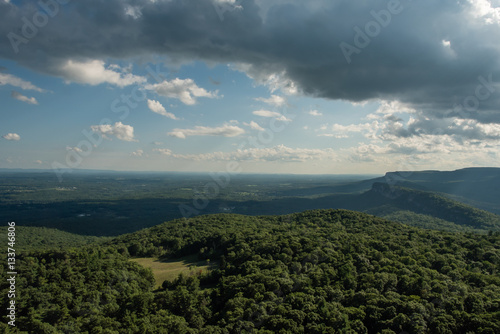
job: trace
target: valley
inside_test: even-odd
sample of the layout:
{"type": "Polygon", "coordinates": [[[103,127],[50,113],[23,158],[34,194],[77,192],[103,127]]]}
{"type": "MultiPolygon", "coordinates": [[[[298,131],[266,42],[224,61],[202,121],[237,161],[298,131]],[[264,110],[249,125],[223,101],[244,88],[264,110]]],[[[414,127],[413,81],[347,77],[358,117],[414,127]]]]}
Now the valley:
{"type": "MultiPolygon", "coordinates": [[[[3,220],[16,220],[16,269],[20,275],[15,288],[21,292],[16,298],[17,332],[0,323],[0,329],[8,333],[350,333],[497,333],[500,329],[500,219],[492,208],[498,187],[481,190],[485,182],[495,185],[500,169],[490,169],[484,181],[473,182],[471,171],[435,176],[435,172],[393,173],[381,177],[365,176],[244,175],[234,178],[215,196],[198,191],[214,178],[207,174],[185,175],[118,173],[76,174],[60,185],[47,173],[3,173],[0,182],[0,215],[3,220]],[[198,213],[182,216],[182,207],[190,207],[198,213]],[[196,201],[205,198],[206,205],[196,207],[196,201]]],[[[0,306],[7,307],[8,281],[0,283],[0,306]]]]}
{"type": "Polygon", "coordinates": [[[236,175],[224,182],[215,196],[207,185],[215,184],[214,175],[181,173],[76,173],[60,184],[52,173],[4,173],[0,179],[0,219],[7,220],[15,218],[18,225],[54,228],[76,234],[92,236],[115,236],[153,226],[168,220],[204,214],[231,213],[250,215],[263,215],[286,214],[308,210],[336,208],[361,211],[416,226],[454,231],[473,231],[481,233],[500,230],[500,218],[497,204],[500,197],[500,168],[483,169],[466,169],[453,172],[395,172],[374,178],[368,175],[236,175]]]}

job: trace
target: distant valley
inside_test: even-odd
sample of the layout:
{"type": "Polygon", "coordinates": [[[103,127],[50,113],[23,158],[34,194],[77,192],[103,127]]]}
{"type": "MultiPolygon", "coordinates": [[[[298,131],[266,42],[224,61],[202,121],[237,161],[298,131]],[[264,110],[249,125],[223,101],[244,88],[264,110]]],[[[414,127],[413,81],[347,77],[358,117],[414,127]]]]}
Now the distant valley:
{"type": "Polygon", "coordinates": [[[58,182],[52,173],[16,172],[3,173],[0,184],[0,218],[4,220],[17,220],[20,225],[55,228],[77,234],[96,236],[111,236],[132,232],[183,216],[180,207],[189,208],[189,215],[221,213],[236,213],[248,215],[263,215],[286,214],[307,210],[336,208],[360,211],[419,227],[452,231],[471,231],[483,233],[500,230],[500,221],[498,200],[500,196],[500,168],[468,168],[450,172],[429,171],[413,172],[390,172],[381,177],[358,176],[270,175],[239,175],[232,177],[216,196],[203,192],[207,184],[214,184],[214,179],[207,174],[82,172],[66,178],[62,184],[58,182]],[[196,198],[202,198],[197,204],[196,198]]]}

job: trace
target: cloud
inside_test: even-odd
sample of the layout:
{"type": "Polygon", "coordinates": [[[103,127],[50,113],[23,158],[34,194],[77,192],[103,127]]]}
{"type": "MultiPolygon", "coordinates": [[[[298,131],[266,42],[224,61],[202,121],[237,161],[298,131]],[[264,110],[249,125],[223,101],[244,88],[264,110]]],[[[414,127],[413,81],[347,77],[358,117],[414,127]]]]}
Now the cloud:
{"type": "Polygon", "coordinates": [[[276,95],[272,95],[268,98],[264,98],[260,97],[259,98],[255,98],[255,100],[263,102],[267,104],[274,105],[272,106],[278,107],[282,106],[286,103],[286,99],[281,96],[276,95]]]}
{"type": "Polygon", "coordinates": [[[59,65],[55,71],[68,81],[74,82],[82,84],[97,85],[107,83],[121,87],[142,83],[146,82],[146,78],[134,75],[130,73],[122,73],[114,71],[113,69],[120,69],[120,67],[116,65],[105,67],[105,62],[97,59],[92,60],[80,61],[69,59],[59,65]]]}
{"type": "Polygon", "coordinates": [[[11,93],[11,97],[20,101],[31,104],[38,104],[38,102],[35,97],[28,98],[30,97],[25,96],[20,93],[16,91],[12,91],[11,93]]]}
{"type": "Polygon", "coordinates": [[[142,15],[142,13],[140,7],[136,6],[126,5],[124,9],[125,15],[127,15],[133,18],[134,19],[139,19],[142,15]]]}
{"type": "Polygon", "coordinates": [[[404,138],[415,137],[419,138],[425,135],[442,136],[446,135],[456,139],[457,141],[470,140],[478,140],[482,141],[495,140],[500,140],[500,123],[482,123],[476,120],[456,118],[450,118],[437,120],[433,120],[420,116],[417,118],[412,118],[405,124],[401,122],[393,122],[385,125],[381,138],[388,140],[394,140],[398,138],[404,138]]]}
{"type": "Polygon", "coordinates": [[[471,13],[472,16],[477,19],[482,19],[487,24],[495,24],[500,25],[500,7],[494,7],[491,1],[485,0],[468,0],[473,9],[471,13]]]}
{"type": "Polygon", "coordinates": [[[267,86],[272,94],[273,93],[278,90],[287,95],[298,95],[298,90],[297,83],[288,77],[285,70],[277,70],[270,65],[264,65],[264,67],[257,66],[249,63],[244,63],[240,61],[232,66],[232,69],[242,72],[259,84],[267,86]]]}
{"type": "Polygon", "coordinates": [[[211,127],[197,126],[193,129],[175,129],[168,133],[169,137],[170,136],[179,138],[184,139],[189,136],[212,136],[233,137],[238,136],[246,132],[238,126],[230,125],[227,124],[222,126],[213,128],[211,127]]]}
{"type": "Polygon", "coordinates": [[[244,123],[244,125],[249,127],[254,130],[260,131],[264,131],[266,130],[259,125],[259,124],[254,121],[249,122],[251,123],[244,123]]]}
{"type": "Polygon", "coordinates": [[[326,124],[321,126],[317,131],[330,131],[318,134],[318,136],[322,137],[345,138],[349,138],[351,133],[356,133],[363,134],[365,137],[373,139],[378,132],[380,125],[378,121],[374,121],[370,123],[348,124],[349,125],[335,124],[329,126],[326,124]]]}
{"type": "Polygon", "coordinates": [[[500,149],[500,121],[486,123],[475,119],[452,116],[444,118],[432,118],[424,111],[411,108],[404,104],[382,101],[377,111],[367,117],[371,122],[345,125],[335,124],[331,127],[332,132],[320,135],[341,138],[347,136],[351,133],[359,133],[369,140],[349,149],[349,160],[353,162],[374,162],[388,166],[394,166],[394,161],[399,160],[398,165],[405,165],[407,169],[436,168],[454,168],[474,163],[491,165],[500,149]]]}
{"type": "Polygon", "coordinates": [[[2,138],[3,138],[10,141],[18,141],[22,138],[16,133],[9,133],[7,134],[2,136],[2,138]]]}
{"type": "Polygon", "coordinates": [[[335,134],[329,133],[325,133],[323,134],[319,134],[318,137],[331,137],[339,139],[344,138],[349,138],[349,136],[344,134],[335,134]]]}
{"type": "MultiPolygon", "coordinates": [[[[65,9],[65,15],[57,15],[27,43],[18,43],[19,53],[13,52],[13,42],[7,38],[0,39],[0,57],[41,72],[66,76],[84,82],[125,82],[125,76],[115,73],[87,78],[78,65],[76,73],[69,68],[56,74],[57,64],[82,63],[76,59],[111,59],[124,60],[136,57],[162,56],[177,64],[198,61],[214,64],[231,64],[232,68],[242,71],[259,83],[267,85],[272,92],[280,90],[285,94],[302,94],[313,97],[359,102],[381,99],[403,102],[431,117],[438,117],[469,96],[474,96],[479,76],[492,76],[496,93],[481,102],[478,112],[470,113],[469,117],[485,123],[499,117],[500,44],[499,11],[497,2],[482,0],[467,1],[401,0],[401,10],[380,28],[380,33],[360,44],[355,27],[363,30],[368,22],[377,22],[372,13],[387,10],[388,0],[358,1],[340,1],[250,0],[240,2],[241,9],[224,11],[222,19],[213,1],[200,0],[184,1],[180,0],[158,1],[143,0],[131,1],[113,0],[92,2],[75,2],[65,9]],[[342,42],[357,48],[348,64],[340,46],[342,42]]],[[[5,36],[18,30],[22,17],[32,17],[33,9],[31,1],[13,5],[0,2],[0,35],[5,36]]],[[[167,80],[166,85],[156,84],[151,88],[161,95],[179,99],[187,104],[195,104],[197,95],[167,80]]],[[[99,73],[106,72],[101,63],[94,63],[99,73]]],[[[233,1],[219,2],[228,5],[233,1]]]]}
{"type": "Polygon", "coordinates": [[[24,90],[32,90],[40,92],[44,92],[46,91],[34,85],[30,82],[17,77],[10,74],[0,72],[0,86],[3,85],[9,85],[20,88],[24,90]]]}
{"type": "Polygon", "coordinates": [[[351,132],[357,133],[368,132],[378,129],[378,124],[376,121],[371,123],[353,124],[348,125],[334,124],[330,127],[334,133],[345,134],[351,132]]]}
{"type": "Polygon", "coordinates": [[[343,154],[348,154],[348,161],[364,163],[368,162],[385,165],[386,169],[401,170],[417,170],[433,168],[446,169],[450,169],[457,168],[461,166],[474,166],[489,165],[497,159],[500,146],[500,141],[492,142],[483,142],[475,140],[464,140],[460,142],[450,135],[423,135],[419,137],[412,137],[400,138],[394,141],[390,141],[362,144],[344,151],[343,154]]]}
{"type": "Polygon", "coordinates": [[[148,99],[147,102],[148,108],[152,111],[156,113],[164,116],[171,119],[176,120],[178,119],[174,114],[166,111],[166,110],[160,102],[158,101],[148,99]]]}
{"type": "Polygon", "coordinates": [[[100,125],[92,125],[91,128],[93,132],[99,133],[104,137],[102,138],[110,139],[109,136],[114,136],[120,140],[127,141],[136,141],[134,138],[134,128],[129,125],[125,125],[120,122],[117,122],[113,125],[108,124],[100,125]]]}
{"type": "Polygon", "coordinates": [[[140,157],[142,157],[144,155],[144,151],[141,149],[139,149],[131,153],[131,156],[140,157]]]}
{"type": "Polygon", "coordinates": [[[322,113],[316,110],[312,110],[308,112],[309,115],[316,116],[318,117],[323,115],[322,113]]]}
{"type": "Polygon", "coordinates": [[[258,111],[254,111],[251,113],[257,116],[269,118],[275,118],[276,120],[283,121],[287,122],[292,120],[285,117],[285,116],[278,112],[265,110],[256,110],[258,111]]]}
{"type": "Polygon", "coordinates": [[[396,146],[408,146],[409,142],[413,148],[419,143],[418,147],[430,147],[423,150],[418,150],[423,152],[429,150],[437,141],[456,142],[453,146],[458,145],[457,147],[470,144],[473,141],[495,144],[500,144],[500,123],[482,123],[475,120],[455,118],[436,120],[432,120],[421,116],[417,118],[410,117],[406,122],[401,119],[386,118],[383,122],[379,121],[375,121],[371,123],[365,123],[345,125],[334,124],[332,127],[333,133],[321,134],[323,136],[329,136],[339,138],[346,138],[350,132],[363,134],[366,138],[391,143],[396,146]]]}
{"type": "Polygon", "coordinates": [[[66,150],[69,151],[73,151],[79,153],[83,152],[83,150],[82,149],[78,147],[74,147],[66,146],[66,150]]]}
{"type": "Polygon", "coordinates": [[[397,101],[392,101],[383,100],[379,101],[379,105],[380,104],[375,113],[368,115],[368,119],[380,119],[389,116],[397,114],[412,114],[417,112],[415,109],[404,103],[397,101]]]}
{"type": "Polygon", "coordinates": [[[269,162],[273,161],[280,162],[304,162],[314,160],[334,160],[337,156],[333,149],[318,149],[296,148],[291,148],[284,145],[278,145],[270,148],[259,148],[241,149],[230,152],[217,152],[201,154],[175,154],[171,151],[167,149],[165,153],[160,149],[156,149],[156,151],[168,156],[179,159],[199,161],[265,161],[269,162]]]}
{"type": "Polygon", "coordinates": [[[197,102],[196,98],[203,97],[209,98],[213,98],[217,97],[217,91],[213,92],[209,92],[203,88],[198,87],[195,82],[191,79],[182,79],[176,78],[168,82],[167,80],[160,83],[146,85],[145,87],[146,89],[155,91],[158,94],[165,97],[178,99],[182,102],[187,105],[193,105],[197,102]]]}
{"type": "Polygon", "coordinates": [[[500,140],[500,121],[481,122],[481,121],[469,118],[464,118],[465,115],[455,115],[450,113],[447,117],[429,117],[428,113],[422,110],[417,110],[412,108],[405,104],[398,102],[381,101],[379,108],[373,113],[368,115],[367,118],[374,121],[372,123],[356,124],[352,124],[343,128],[354,130],[364,133],[367,137],[376,138],[387,141],[394,141],[400,138],[409,138],[413,137],[420,138],[427,135],[434,136],[449,136],[458,142],[462,142],[465,140],[480,140],[485,141],[496,140],[500,140]]]}
{"type": "Polygon", "coordinates": [[[152,150],[155,152],[157,152],[161,154],[162,155],[168,156],[172,156],[173,154],[173,152],[169,149],[159,149],[157,148],[152,150]]]}

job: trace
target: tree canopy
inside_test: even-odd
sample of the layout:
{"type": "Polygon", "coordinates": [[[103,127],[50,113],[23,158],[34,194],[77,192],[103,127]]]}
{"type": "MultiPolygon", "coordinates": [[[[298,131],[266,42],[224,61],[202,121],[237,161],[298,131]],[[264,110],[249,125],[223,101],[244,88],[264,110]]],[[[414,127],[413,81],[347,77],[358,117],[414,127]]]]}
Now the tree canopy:
{"type": "MultiPolygon", "coordinates": [[[[419,229],[357,212],[342,210],[315,210],[298,214],[256,217],[228,214],[201,216],[189,219],[178,219],[106,242],[62,251],[33,251],[20,254],[17,307],[18,327],[12,332],[27,333],[403,333],[500,333],[500,278],[497,271],[500,260],[500,234],[479,235],[470,233],[454,233],[419,229]],[[155,290],[152,272],[128,260],[132,257],[156,257],[171,259],[194,254],[215,264],[214,269],[163,282],[161,288],[155,290]]],[[[6,283],[1,282],[0,307],[6,307],[6,283]]]]}

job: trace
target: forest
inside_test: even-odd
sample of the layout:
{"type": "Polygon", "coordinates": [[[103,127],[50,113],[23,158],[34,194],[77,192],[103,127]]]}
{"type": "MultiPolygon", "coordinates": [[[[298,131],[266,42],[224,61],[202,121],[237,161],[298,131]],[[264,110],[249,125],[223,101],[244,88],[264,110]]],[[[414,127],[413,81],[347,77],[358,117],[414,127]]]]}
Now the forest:
{"type": "MultiPolygon", "coordinates": [[[[33,249],[19,253],[18,266],[17,326],[13,329],[3,323],[1,330],[7,333],[397,333],[500,333],[500,233],[448,232],[417,228],[358,212],[329,209],[274,216],[248,216],[232,214],[219,214],[177,219],[140,231],[73,248],[33,249]],[[153,271],[130,260],[139,257],[159,258],[165,261],[189,256],[212,263],[210,270],[196,271],[162,282],[155,282],[153,271]]],[[[4,310],[7,306],[6,292],[8,284],[4,279],[1,283],[0,305],[4,310]]]]}

